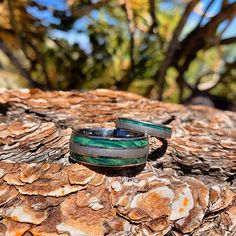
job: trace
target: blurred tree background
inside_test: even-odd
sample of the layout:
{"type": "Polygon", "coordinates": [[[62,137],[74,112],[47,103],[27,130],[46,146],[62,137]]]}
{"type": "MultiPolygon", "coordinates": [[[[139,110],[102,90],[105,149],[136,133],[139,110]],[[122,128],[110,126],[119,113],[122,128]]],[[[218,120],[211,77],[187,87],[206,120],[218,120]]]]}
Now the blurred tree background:
{"type": "Polygon", "coordinates": [[[131,91],[151,98],[170,102],[187,103],[202,103],[225,109],[235,109],[236,87],[236,1],[222,0],[117,0],[0,0],[0,87],[12,88],[31,87],[36,87],[47,90],[85,90],[99,88],[107,88],[131,91]]]}

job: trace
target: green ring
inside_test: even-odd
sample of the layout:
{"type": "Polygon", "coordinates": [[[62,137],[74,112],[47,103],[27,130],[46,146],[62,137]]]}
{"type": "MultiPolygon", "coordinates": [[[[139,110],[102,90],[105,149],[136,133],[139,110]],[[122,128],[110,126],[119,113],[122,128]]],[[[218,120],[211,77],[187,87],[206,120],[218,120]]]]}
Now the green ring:
{"type": "Polygon", "coordinates": [[[156,137],[166,138],[170,138],[172,134],[172,129],[166,126],[161,124],[157,124],[149,122],[142,121],[126,118],[118,118],[116,122],[116,127],[118,128],[125,129],[133,131],[136,131],[143,132],[156,137]]]}
{"type": "Polygon", "coordinates": [[[90,129],[82,129],[74,130],[71,136],[71,142],[73,142],[83,146],[102,148],[117,149],[141,148],[143,148],[149,144],[148,139],[148,137],[143,133],[119,129],[97,128],[92,128],[90,129]]]}
{"type": "Polygon", "coordinates": [[[71,141],[84,146],[96,147],[105,148],[125,148],[123,149],[130,148],[140,148],[144,147],[148,145],[148,140],[146,136],[145,138],[138,140],[117,140],[101,139],[97,138],[95,139],[87,137],[76,136],[72,136],[71,139],[71,141]]]}
{"type": "Polygon", "coordinates": [[[119,158],[109,157],[99,156],[95,157],[89,156],[85,156],[71,152],[70,153],[71,157],[74,161],[95,166],[114,167],[121,167],[136,166],[144,164],[146,161],[147,156],[132,158],[119,158]]]}

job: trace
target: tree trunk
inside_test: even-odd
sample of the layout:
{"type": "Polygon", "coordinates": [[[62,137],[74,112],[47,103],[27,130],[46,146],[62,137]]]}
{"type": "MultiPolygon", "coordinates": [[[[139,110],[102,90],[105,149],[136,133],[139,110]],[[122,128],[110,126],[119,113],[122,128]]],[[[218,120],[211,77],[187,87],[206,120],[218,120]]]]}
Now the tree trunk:
{"type": "Polygon", "coordinates": [[[71,92],[44,92],[38,89],[28,90],[7,90],[1,89],[0,94],[0,227],[1,235],[111,235],[214,235],[236,235],[236,181],[235,177],[236,165],[236,114],[232,112],[226,112],[201,106],[186,107],[181,105],[166,104],[156,101],[152,101],[130,93],[105,90],[97,90],[85,93],[71,92]],[[121,116],[130,117],[165,124],[171,127],[173,131],[172,139],[165,141],[150,137],[150,153],[146,166],[135,169],[115,169],[93,168],[69,162],[69,154],[68,145],[72,127],[114,127],[114,119],[121,116]]]}

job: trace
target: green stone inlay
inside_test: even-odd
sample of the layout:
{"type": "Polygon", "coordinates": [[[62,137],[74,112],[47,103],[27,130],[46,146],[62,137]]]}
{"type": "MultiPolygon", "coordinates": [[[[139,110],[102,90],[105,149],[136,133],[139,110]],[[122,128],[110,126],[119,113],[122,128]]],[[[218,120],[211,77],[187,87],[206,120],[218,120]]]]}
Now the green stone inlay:
{"type": "Polygon", "coordinates": [[[136,148],[143,147],[148,145],[148,140],[149,139],[145,138],[138,140],[113,140],[103,139],[95,138],[97,139],[87,137],[77,136],[72,136],[71,139],[73,142],[86,146],[96,147],[107,148],[136,148]]]}
{"type": "Polygon", "coordinates": [[[97,157],[85,156],[71,152],[71,157],[76,161],[93,165],[106,166],[119,166],[136,165],[140,165],[145,163],[146,161],[146,156],[142,157],[132,158],[123,158],[105,157],[99,156],[97,157]]]}
{"type": "Polygon", "coordinates": [[[119,118],[117,119],[121,122],[129,123],[135,125],[147,127],[153,128],[161,132],[166,133],[171,133],[171,128],[168,127],[161,124],[148,123],[140,121],[130,119],[126,118],[119,118]]]}

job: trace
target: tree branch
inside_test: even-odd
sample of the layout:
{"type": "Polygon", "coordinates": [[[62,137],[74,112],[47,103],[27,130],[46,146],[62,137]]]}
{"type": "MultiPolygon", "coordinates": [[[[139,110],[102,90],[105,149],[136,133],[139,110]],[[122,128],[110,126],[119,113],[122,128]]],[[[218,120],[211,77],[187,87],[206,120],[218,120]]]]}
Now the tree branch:
{"type": "Polygon", "coordinates": [[[211,0],[208,4],[204,11],[198,24],[197,26],[198,28],[201,24],[206,15],[207,12],[211,6],[213,4],[214,0],[211,0]]]}
{"type": "Polygon", "coordinates": [[[46,88],[48,89],[52,89],[52,87],[50,79],[48,75],[47,69],[46,66],[44,59],[43,59],[41,54],[37,48],[33,43],[32,41],[30,42],[29,40],[28,43],[29,45],[35,53],[37,58],[38,63],[41,65],[43,73],[45,77],[46,81],[46,88]]]}
{"type": "Polygon", "coordinates": [[[5,34],[10,34],[11,36],[15,36],[15,33],[11,30],[13,29],[9,29],[0,27],[0,34],[1,32],[5,34]]]}
{"type": "MultiPolygon", "coordinates": [[[[228,63],[226,61],[225,66],[225,71],[220,73],[213,72],[208,72],[202,75],[197,79],[198,83],[197,82],[195,89],[194,87],[195,92],[207,92],[211,90],[216,87],[219,83],[222,83],[227,74],[229,74],[234,68],[235,70],[236,62],[236,61],[228,63]],[[202,76],[213,75],[215,78],[214,77],[211,81],[200,83],[202,76]]],[[[225,82],[224,85],[226,85],[225,82]]]]}
{"type": "Polygon", "coordinates": [[[180,44],[178,48],[172,58],[172,61],[170,65],[174,66],[178,71],[179,75],[176,79],[180,87],[180,91],[183,91],[183,87],[188,85],[187,81],[183,80],[184,76],[183,75],[188,68],[191,63],[196,57],[199,50],[214,46],[215,42],[216,35],[216,31],[219,24],[225,20],[231,19],[235,16],[236,10],[236,2],[230,4],[225,7],[206,24],[202,27],[197,27],[190,33],[186,37],[180,44]]]}
{"type": "Polygon", "coordinates": [[[155,34],[159,40],[160,41],[160,45],[163,45],[164,42],[157,29],[158,29],[158,24],[159,26],[155,11],[156,7],[155,6],[155,0],[149,0],[149,13],[151,17],[152,21],[152,23],[150,27],[149,32],[151,34],[155,34]]]}
{"type": "Polygon", "coordinates": [[[236,36],[232,37],[231,37],[220,40],[220,44],[222,45],[233,44],[231,43],[236,43],[236,36]]]}
{"type": "Polygon", "coordinates": [[[226,31],[230,25],[231,25],[232,21],[228,21],[227,23],[220,33],[220,37],[222,37],[222,36],[226,31]]]}
{"type": "MultiPolygon", "coordinates": [[[[26,41],[22,35],[22,33],[18,30],[17,23],[15,17],[14,11],[12,3],[12,0],[7,0],[8,8],[9,12],[9,16],[12,30],[15,32],[15,35],[18,40],[20,47],[29,63],[32,65],[32,59],[28,53],[27,50],[25,43],[26,41]]],[[[31,47],[35,52],[38,59],[41,59],[38,61],[42,67],[46,82],[46,89],[50,89],[52,88],[51,83],[47,74],[46,68],[38,50],[33,46],[32,42],[30,42],[31,47]]]]}
{"type": "Polygon", "coordinates": [[[128,23],[128,27],[130,36],[130,60],[131,64],[130,67],[131,75],[134,69],[134,35],[135,31],[134,18],[132,7],[130,4],[129,0],[124,0],[124,8],[126,15],[128,23]]]}
{"type": "Polygon", "coordinates": [[[29,72],[21,65],[20,61],[16,58],[12,52],[3,41],[0,40],[0,49],[9,59],[19,72],[28,82],[30,87],[40,87],[39,84],[38,84],[34,81],[33,80],[29,72]]]}
{"type": "Polygon", "coordinates": [[[213,79],[211,79],[211,80],[207,82],[199,83],[196,87],[198,91],[208,91],[212,89],[218,85],[221,81],[223,78],[224,77],[220,77],[220,75],[216,73],[212,72],[214,73],[212,73],[213,79]]]}
{"type": "Polygon", "coordinates": [[[205,47],[210,43],[210,39],[215,38],[215,33],[219,24],[225,20],[227,19],[231,19],[235,15],[236,11],[236,2],[234,2],[221,10],[218,14],[211,18],[211,19],[207,24],[202,27],[198,27],[196,28],[186,36],[179,46],[178,50],[175,51],[175,55],[173,56],[174,60],[173,59],[172,65],[176,67],[183,66],[183,64],[187,61],[189,56],[193,57],[191,55],[191,54],[195,54],[196,56],[197,51],[204,48],[205,47]],[[182,61],[181,64],[177,62],[181,61],[182,61]],[[181,60],[182,57],[185,60],[181,60]]]}
{"type": "Polygon", "coordinates": [[[161,100],[162,100],[163,96],[165,81],[166,72],[170,65],[175,52],[178,47],[179,42],[178,39],[186,23],[189,16],[193,9],[199,1],[200,0],[192,0],[194,1],[190,1],[185,10],[177,26],[174,31],[173,35],[168,47],[167,51],[166,56],[160,68],[154,76],[154,78],[157,82],[158,81],[159,88],[159,92],[158,99],[161,100]]]}
{"type": "Polygon", "coordinates": [[[152,22],[149,32],[153,32],[155,33],[156,31],[157,26],[158,28],[158,23],[155,12],[155,0],[149,0],[149,11],[152,21],[152,22]]]}
{"type": "Polygon", "coordinates": [[[11,0],[7,0],[9,16],[11,27],[13,31],[14,33],[15,31],[15,35],[18,41],[19,45],[28,61],[32,60],[31,59],[29,56],[27,51],[25,45],[21,36],[21,32],[19,32],[17,25],[17,23],[15,17],[14,10],[12,5],[12,1],[11,0]]]}
{"type": "Polygon", "coordinates": [[[197,90],[198,86],[201,82],[201,81],[204,76],[208,76],[214,74],[214,72],[213,71],[209,71],[207,72],[202,74],[196,78],[196,81],[193,89],[196,90],[197,90]]]}
{"type": "Polygon", "coordinates": [[[71,5],[71,11],[73,16],[76,17],[83,17],[81,16],[86,15],[93,10],[98,9],[101,7],[106,6],[107,3],[109,3],[109,0],[100,0],[95,3],[87,5],[83,7],[80,7],[78,8],[75,3],[75,5],[71,5]]]}

